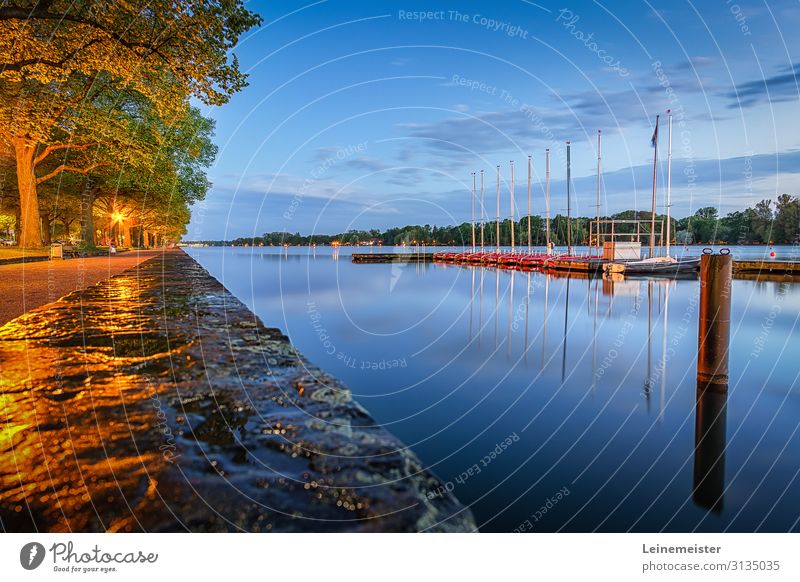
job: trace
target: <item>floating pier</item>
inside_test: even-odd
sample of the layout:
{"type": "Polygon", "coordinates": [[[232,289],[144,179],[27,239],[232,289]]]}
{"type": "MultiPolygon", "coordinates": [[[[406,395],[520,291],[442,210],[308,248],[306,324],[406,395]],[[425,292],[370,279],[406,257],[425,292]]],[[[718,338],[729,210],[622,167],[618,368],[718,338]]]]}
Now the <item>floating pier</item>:
{"type": "Polygon", "coordinates": [[[793,274],[800,275],[800,262],[796,261],[772,260],[733,260],[733,271],[735,274],[744,273],[760,273],[793,274]]]}
{"type": "MultiPolygon", "coordinates": [[[[608,269],[608,265],[624,265],[626,261],[614,261],[594,256],[557,255],[492,252],[446,252],[426,253],[354,253],[351,261],[355,263],[448,263],[464,265],[494,266],[524,270],[538,270],[554,272],[599,275],[608,269]]],[[[736,278],[749,279],[770,275],[792,275],[800,277],[800,261],[770,260],[733,260],[733,273],[736,278]]],[[[618,274],[631,275],[644,275],[659,274],[655,269],[651,272],[626,270],[618,274]]],[[[680,269],[682,275],[696,276],[700,264],[692,269],[680,269]]],[[[663,269],[663,275],[676,276],[679,269],[663,269]]]]}
{"type": "Polygon", "coordinates": [[[433,261],[434,253],[352,253],[352,263],[427,263],[433,261]]]}

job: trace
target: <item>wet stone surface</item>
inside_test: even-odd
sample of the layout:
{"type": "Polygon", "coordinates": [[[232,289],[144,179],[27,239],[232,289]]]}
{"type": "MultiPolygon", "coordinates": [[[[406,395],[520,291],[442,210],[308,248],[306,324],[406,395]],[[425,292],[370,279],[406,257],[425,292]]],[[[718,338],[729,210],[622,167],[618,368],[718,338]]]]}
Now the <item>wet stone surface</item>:
{"type": "Polygon", "coordinates": [[[308,363],[278,330],[265,328],[256,317],[182,250],[165,253],[115,277],[26,314],[0,328],[0,526],[6,531],[470,531],[476,529],[470,512],[448,494],[440,495],[441,484],[397,438],[378,426],[341,383],[308,363]]]}

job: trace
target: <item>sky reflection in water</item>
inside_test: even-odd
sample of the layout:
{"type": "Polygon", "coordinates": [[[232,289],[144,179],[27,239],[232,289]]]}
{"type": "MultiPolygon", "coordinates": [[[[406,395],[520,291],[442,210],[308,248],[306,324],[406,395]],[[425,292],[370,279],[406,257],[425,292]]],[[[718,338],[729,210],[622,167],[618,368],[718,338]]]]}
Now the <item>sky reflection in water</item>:
{"type": "MultiPolygon", "coordinates": [[[[536,273],[447,265],[351,264],[348,248],[333,256],[331,249],[196,248],[187,250],[269,325],[281,328],[309,359],[344,381],[375,418],[409,445],[474,512],[482,530],[585,531],[720,531],[797,530],[800,511],[800,391],[797,384],[800,354],[792,340],[800,308],[800,286],[793,282],[736,280],[733,288],[730,384],[727,398],[711,395],[698,401],[695,375],[699,284],[696,280],[611,280],[557,277],[536,273]]],[[[743,252],[763,254],[763,248],[743,252]]]]}

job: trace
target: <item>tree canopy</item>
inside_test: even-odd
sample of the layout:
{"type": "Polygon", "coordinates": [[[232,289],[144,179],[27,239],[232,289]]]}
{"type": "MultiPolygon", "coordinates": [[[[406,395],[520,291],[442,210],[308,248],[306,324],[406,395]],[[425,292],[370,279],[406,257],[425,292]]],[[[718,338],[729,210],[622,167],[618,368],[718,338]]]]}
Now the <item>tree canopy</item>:
{"type": "MultiPolygon", "coordinates": [[[[245,31],[261,22],[260,17],[247,10],[241,0],[167,1],[83,1],[35,0],[26,2],[4,2],[0,8],[0,144],[0,154],[14,163],[19,197],[20,246],[41,246],[38,186],[68,173],[87,177],[90,190],[96,191],[98,181],[109,187],[114,171],[123,174],[118,181],[129,182],[137,171],[138,191],[170,159],[174,185],[180,184],[187,204],[208,186],[198,172],[214,153],[208,146],[211,124],[200,122],[198,113],[189,107],[190,97],[209,105],[222,105],[247,83],[231,50],[245,31]],[[191,145],[192,138],[185,129],[196,128],[195,150],[178,151],[191,145]]],[[[159,173],[158,181],[170,180],[159,173]]]]}
{"type": "MultiPolygon", "coordinates": [[[[720,218],[716,207],[702,207],[691,216],[672,220],[673,243],[724,244],[800,243],[800,199],[783,193],[777,198],[776,210],[772,211],[772,200],[762,200],[753,208],[729,213],[720,218]]],[[[356,244],[408,245],[418,244],[467,246],[471,244],[472,230],[471,222],[452,226],[411,225],[380,230],[352,230],[336,234],[317,234],[304,236],[299,233],[277,232],[265,233],[261,236],[237,238],[231,241],[201,241],[207,244],[259,245],[356,244]]],[[[512,227],[516,243],[522,246],[527,244],[528,217],[523,216],[519,221],[502,220],[500,224],[500,245],[510,245],[512,227]]],[[[572,243],[578,245],[589,244],[589,225],[595,217],[574,217],[569,221],[572,243]]],[[[551,219],[551,241],[557,245],[566,245],[567,218],[559,214],[551,219]]],[[[546,239],[546,222],[541,216],[530,216],[532,243],[537,246],[544,246],[546,239]]],[[[627,210],[608,216],[601,216],[602,220],[640,220],[649,222],[650,212],[627,210]]],[[[484,229],[484,241],[487,246],[496,246],[496,221],[488,219],[484,229]]],[[[635,233],[635,225],[617,223],[615,233],[635,233]]],[[[657,224],[666,221],[666,215],[656,215],[657,224]]],[[[648,233],[643,229],[640,240],[646,244],[648,233]]],[[[476,237],[479,245],[481,228],[478,223],[476,237]]]]}

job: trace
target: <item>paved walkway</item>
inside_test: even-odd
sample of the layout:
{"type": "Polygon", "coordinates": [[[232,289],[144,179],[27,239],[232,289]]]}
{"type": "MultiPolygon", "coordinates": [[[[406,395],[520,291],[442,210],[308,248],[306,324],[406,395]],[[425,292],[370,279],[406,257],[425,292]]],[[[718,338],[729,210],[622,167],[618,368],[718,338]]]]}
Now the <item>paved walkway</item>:
{"type": "Polygon", "coordinates": [[[161,253],[158,249],[150,251],[130,251],[113,256],[93,257],[18,264],[0,265],[0,326],[30,310],[45,304],[50,303],[76,290],[84,288],[123,271],[161,253]]]}
{"type": "Polygon", "coordinates": [[[127,272],[36,310],[0,328],[0,532],[177,532],[268,531],[357,532],[476,531],[474,519],[438,478],[425,469],[412,451],[371,418],[342,383],[309,363],[279,330],[266,328],[251,311],[183,251],[171,251],[127,272]]]}

